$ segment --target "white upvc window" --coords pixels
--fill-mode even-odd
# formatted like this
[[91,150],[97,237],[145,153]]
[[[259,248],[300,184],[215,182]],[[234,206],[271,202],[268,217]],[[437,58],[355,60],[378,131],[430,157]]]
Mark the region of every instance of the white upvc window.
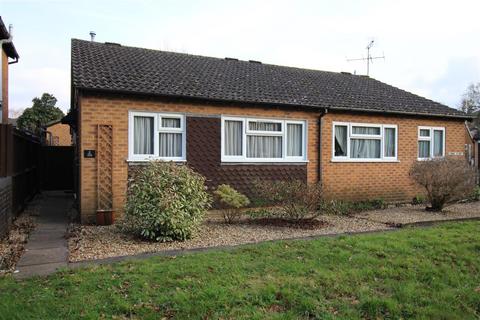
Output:
[[174,161],[184,161],[186,157],[185,117],[183,114],[165,113],[158,113],[129,111],[129,125],[128,129],[129,133],[129,161],[167,160]]
[[380,162],[397,161],[398,143],[398,125],[374,124],[339,122],[333,122],[332,131],[332,161],[337,162]]
[[440,158],[445,156],[445,127],[431,127],[419,126],[418,129],[418,160],[423,160],[435,158]]
[[222,162],[303,162],[307,161],[307,126],[306,121],[275,119],[261,119],[237,117],[223,116],[221,122],[221,158]]

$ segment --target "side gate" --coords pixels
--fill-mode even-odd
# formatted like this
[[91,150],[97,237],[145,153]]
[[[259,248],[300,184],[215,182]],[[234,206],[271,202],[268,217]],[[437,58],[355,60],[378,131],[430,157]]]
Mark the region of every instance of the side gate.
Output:
[[40,186],[42,190],[73,190],[74,184],[73,178],[74,174],[74,167],[73,169],[74,161],[74,151],[73,146],[41,146],[40,167],[41,165],[40,171],[41,177]]

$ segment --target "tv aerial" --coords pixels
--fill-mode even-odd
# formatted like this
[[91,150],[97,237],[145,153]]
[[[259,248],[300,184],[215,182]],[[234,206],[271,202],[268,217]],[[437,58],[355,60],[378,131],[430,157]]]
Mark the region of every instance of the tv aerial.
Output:
[[374,40],[371,40],[367,46],[366,48],[367,52],[367,57],[365,58],[359,58],[347,59],[348,62],[357,61],[366,61],[367,67],[367,76],[369,76],[370,67],[370,63],[374,64],[373,63],[373,60],[380,59],[384,59],[385,61],[385,57],[384,53],[382,56],[371,56],[370,54],[370,50],[373,46],[374,44]]

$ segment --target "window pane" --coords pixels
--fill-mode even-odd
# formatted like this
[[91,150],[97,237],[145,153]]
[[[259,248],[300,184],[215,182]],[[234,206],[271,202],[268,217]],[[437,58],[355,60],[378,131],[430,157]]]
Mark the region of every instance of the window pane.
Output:
[[249,123],[249,130],[262,131],[282,132],[282,125],[281,123],[269,122],[252,121],[250,122]]
[[429,137],[430,135],[430,130],[428,129],[420,129],[420,136],[423,137]]
[[381,154],[381,141],[376,139],[351,139],[351,158],[360,158],[367,159],[376,158],[380,158]]
[[421,158],[429,158],[430,156],[430,141],[419,141],[418,143],[419,153],[418,157]]
[[434,157],[441,157],[444,155],[443,148],[444,150],[443,141],[443,131],[439,130],[434,130],[434,146],[433,144],[434,150]]
[[352,132],[353,134],[372,135],[380,135],[380,128],[376,127],[369,127],[357,126],[353,126],[352,128]]
[[294,156],[301,157],[302,155],[302,144],[303,128],[302,124],[287,124],[287,156]]
[[225,142],[224,149],[225,155],[230,156],[241,156],[242,154],[243,125],[242,121],[232,121],[228,120],[224,122],[224,144]]
[[335,126],[335,156],[338,157],[342,157],[347,156],[347,126]]
[[154,132],[154,118],[152,117],[134,116],[134,154],[153,154],[154,150],[154,146],[153,144],[154,138],[153,136]]
[[384,145],[384,156],[387,157],[395,157],[395,142],[396,144],[395,133],[396,129],[394,128],[385,128]]
[[247,138],[247,158],[282,158],[282,136],[250,136],[250,134]]
[[182,157],[182,133],[165,133],[161,132],[159,135],[159,157]]
[[178,118],[168,118],[162,117],[161,120],[161,126],[164,128],[181,128],[181,120]]

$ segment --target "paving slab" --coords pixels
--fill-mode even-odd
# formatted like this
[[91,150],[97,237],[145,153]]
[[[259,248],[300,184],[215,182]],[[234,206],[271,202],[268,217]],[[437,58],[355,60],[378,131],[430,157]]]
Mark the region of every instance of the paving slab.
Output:
[[25,252],[17,264],[17,272],[13,274],[17,279],[38,275],[46,275],[54,272],[60,267],[66,267],[68,264],[68,248],[65,236],[68,225],[68,221],[67,214],[73,202],[73,195],[60,192],[51,192],[47,193],[43,193],[39,201],[40,212],[37,218],[37,224],[36,228],[31,234],[25,247]]
[[17,268],[18,272],[14,274],[16,279],[24,279],[29,278],[35,276],[45,276],[51,274],[55,272],[60,268],[65,268],[69,265],[65,262],[59,263],[51,263],[39,265],[25,266],[19,267]]
[[36,249],[26,250],[24,256],[20,260],[16,266],[25,266],[45,264],[54,263],[65,262],[68,257],[68,251],[66,246],[61,246],[52,248],[40,249]]

